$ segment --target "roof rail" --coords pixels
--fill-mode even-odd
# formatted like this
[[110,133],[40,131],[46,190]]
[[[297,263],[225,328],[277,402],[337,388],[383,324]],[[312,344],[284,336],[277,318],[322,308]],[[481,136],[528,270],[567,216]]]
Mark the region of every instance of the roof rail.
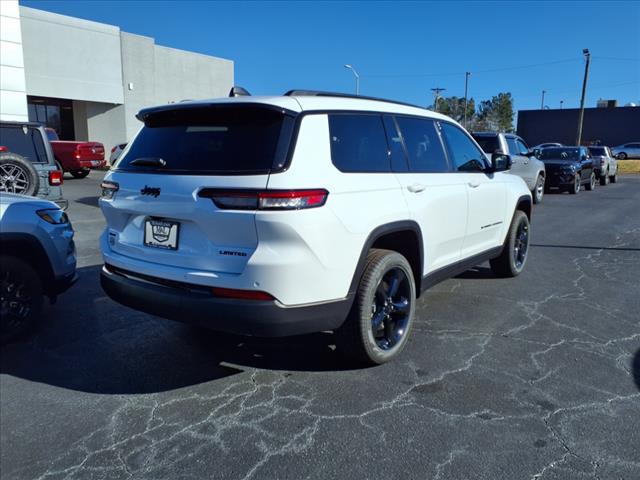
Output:
[[387,99],[382,98],[358,95],[334,92],[307,90],[289,90],[283,96],[305,96],[328,97],[348,98],[377,101],[401,105],[428,110],[424,107],[409,103]]

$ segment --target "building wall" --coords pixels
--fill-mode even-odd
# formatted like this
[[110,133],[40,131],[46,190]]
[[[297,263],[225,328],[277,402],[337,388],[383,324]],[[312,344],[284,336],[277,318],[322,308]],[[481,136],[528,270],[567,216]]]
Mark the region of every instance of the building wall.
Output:
[[[599,141],[605,145],[614,146],[632,141],[640,141],[640,107],[618,107],[616,108],[585,108],[584,115],[582,137],[582,143],[586,145],[594,141]],[[568,145],[573,145],[576,140],[579,113],[579,109],[560,109],[556,110],[535,110],[519,111],[517,133],[531,145],[547,142],[558,142]]]
[[156,45],[152,38],[122,32],[121,36],[126,132],[126,136],[121,142],[130,140],[142,124],[134,117],[141,108],[181,101],[187,99],[206,99],[226,96],[233,85],[233,73],[234,65],[232,61]]
[[29,95],[119,104],[123,103],[121,57],[120,50],[120,31],[118,27],[80,19],[20,6],[26,78],[26,90]]
[[19,4],[17,0],[1,0],[0,5],[0,120],[27,121],[28,119],[22,38]]

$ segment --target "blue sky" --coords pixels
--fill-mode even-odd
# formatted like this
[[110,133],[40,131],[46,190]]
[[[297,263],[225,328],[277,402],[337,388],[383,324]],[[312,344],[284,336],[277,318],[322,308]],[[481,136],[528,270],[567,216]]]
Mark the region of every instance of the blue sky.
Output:
[[470,71],[469,96],[479,101],[503,91],[510,91],[514,96],[516,109],[540,108],[541,90],[546,90],[545,105],[557,109],[563,99],[565,108],[578,107],[584,69],[583,48],[589,48],[593,55],[587,95],[587,106],[594,106],[598,98],[616,98],[623,104],[640,101],[640,2],[547,2],[307,2],[107,1],[21,1],[22,5],[119,26],[124,31],[154,37],[158,44],[231,59],[235,62],[235,82],[255,94],[279,94],[293,88],[354,92],[354,76],[342,66],[351,63],[361,74],[361,94],[397,99],[423,105],[432,104],[432,87],[446,87],[445,96],[464,96],[464,71]]

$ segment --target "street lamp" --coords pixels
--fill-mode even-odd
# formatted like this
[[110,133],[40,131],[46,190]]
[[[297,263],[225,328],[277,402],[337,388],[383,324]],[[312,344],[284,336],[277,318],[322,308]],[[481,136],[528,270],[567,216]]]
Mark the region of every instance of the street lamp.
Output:
[[356,83],[356,95],[359,95],[359,79],[360,77],[354,67],[349,64],[345,64],[344,67],[350,70],[351,70],[355,77]]

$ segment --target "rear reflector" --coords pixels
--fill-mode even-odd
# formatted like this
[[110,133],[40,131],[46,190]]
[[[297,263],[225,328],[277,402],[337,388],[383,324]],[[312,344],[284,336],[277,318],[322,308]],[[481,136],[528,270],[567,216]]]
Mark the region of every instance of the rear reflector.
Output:
[[313,208],[323,206],[326,202],[328,195],[328,191],[324,189],[282,190],[269,190],[265,191],[243,190],[221,190],[208,188],[200,191],[198,195],[203,198],[210,198],[218,208],[222,209],[245,210],[293,210]]
[[49,174],[49,185],[53,186],[57,186],[62,185],[63,181],[63,172],[59,170],[54,170],[56,171],[50,171]]
[[267,293],[261,291],[243,290],[212,287],[212,292],[215,296],[225,298],[236,299],[253,300],[270,301],[274,300],[274,297]]

